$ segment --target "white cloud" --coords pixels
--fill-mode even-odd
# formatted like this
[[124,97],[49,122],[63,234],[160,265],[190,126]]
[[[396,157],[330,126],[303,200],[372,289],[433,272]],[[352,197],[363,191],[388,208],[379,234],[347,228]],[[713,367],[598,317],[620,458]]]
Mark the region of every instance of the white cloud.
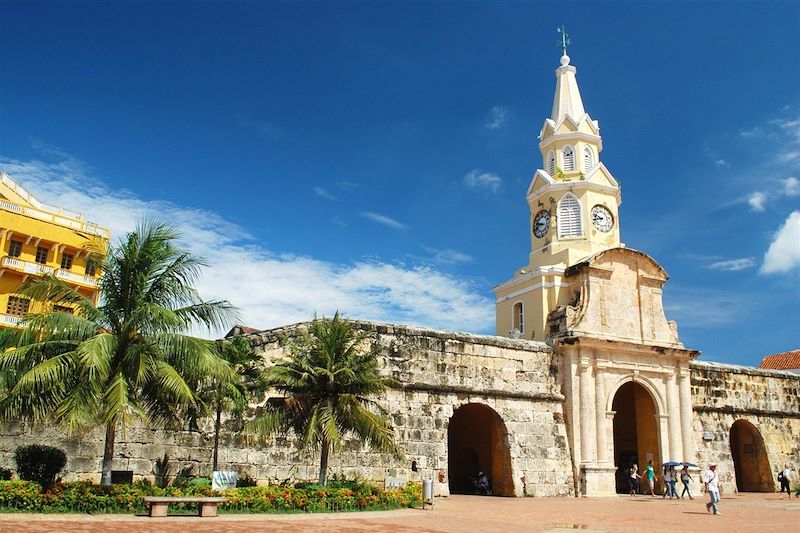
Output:
[[473,262],[474,258],[467,254],[458,251],[456,250],[447,249],[435,251],[433,259],[436,263],[443,264],[452,264]]
[[772,274],[788,272],[795,268],[800,267],[800,211],[793,211],[786,220],[782,226],[776,233],[774,238],[765,254],[764,260],[759,273],[766,274]]
[[791,197],[800,195],[800,181],[795,177],[790,177],[783,180],[783,194]]
[[759,212],[763,212],[765,209],[766,197],[765,193],[761,192],[754,192],[748,197],[747,201],[753,211]]
[[507,121],[508,115],[508,109],[504,107],[500,106],[495,106],[490,110],[488,122],[484,126],[489,129],[499,129],[503,127]]
[[480,188],[486,189],[494,193],[496,193],[503,180],[496,174],[488,172],[483,172],[479,169],[474,169],[466,174],[464,178],[464,183],[467,187],[475,189]]
[[717,261],[706,266],[705,268],[712,270],[731,271],[738,271],[754,267],[756,264],[755,259],[751,257],[741,258],[729,260]]
[[[330,316],[337,308],[349,317],[475,332],[490,332],[494,323],[494,302],[466,281],[430,268],[405,266],[378,261],[337,263],[272,251],[260,245],[242,228],[216,213],[159,201],[150,201],[128,192],[110,190],[93,176],[84,164],[71,158],[52,163],[40,161],[17,161],[0,157],[0,168],[16,178],[42,201],[82,212],[92,220],[111,229],[115,240],[132,230],[142,217],[152,217],[170,221],[182,230],[184,246],[205,259],[207,265],[198,284],[199,293],[206,299],[227,299],[241,309],[242,322],[253,327],[268,328],[309,319],[316,313]],[[404,228],[403,224],[373,213],[379,218]]]
[[408,228],[408,225],[403,224],[396,220],[384,215],[372,212],[362,212],[361,216],[368,219],[383,225],[396,229],[404,230]]
[[337,200],[337,198],[322,187],[317,186],[313,188],[314,194],[325,199],[333,201]]

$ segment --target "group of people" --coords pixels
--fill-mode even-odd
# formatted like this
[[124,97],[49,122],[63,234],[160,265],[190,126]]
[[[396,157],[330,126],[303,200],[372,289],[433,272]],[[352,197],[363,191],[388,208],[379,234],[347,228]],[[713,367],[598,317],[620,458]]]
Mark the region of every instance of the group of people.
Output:
[[[664,487],[663,498],[683,498],[688,495],[689,499],[694,499],[691,493],[690,484],[693,479],[688,470],[688,464],[684,464],[679,472],[675,466],[664,466],[660,477]],[[709,494],[709,501],[706,505],[706,510],[716,515],[720,514],[718,507],[719,497],[719,477],[716,470],[716,463],[710,463],[709,468],[703,475],[704,491]],[[638,471],[638,465],[634,464],[630,467],[629,476],[630,494],[635,497],[640,489],[640,481],[643,477],[647,482],[651,497],[655,495],[654,489],[657,477],[655,470],[651,459],[641,476]],[[677,483],[679,479],[683,485],[683,491],[679,497],[677,491]]]
[[[694,499],[691,493],[690,486],[692,479],[688,469],[688,465],[684,464],[681,470],[677,471],[675,466],[664,466],[660,477],[664,486],[663,498],[679,498],[677,491],[677,483],[679,479],[683,484],[683,489],[680,498],[684,498],[687,494],[690,499]],[[647,466],[641,476],[638,472],[638,465],[633,464],[630,469],[629,486],[630,484],[630,494],[635,497],[640,489],[640,479],[645,479],[648,485],[649,491],[651,496],[655,496],[655,483],[658,478],[655,471],[652,460],[649,460]]]

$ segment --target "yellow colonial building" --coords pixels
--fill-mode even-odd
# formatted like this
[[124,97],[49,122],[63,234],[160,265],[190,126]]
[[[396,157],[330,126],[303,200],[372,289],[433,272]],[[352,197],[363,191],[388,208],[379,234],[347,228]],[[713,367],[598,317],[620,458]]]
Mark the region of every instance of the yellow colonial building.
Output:
[[527,266],[517,269],[513,278],[495,287],[496,301],[496,335],[544,341],[548,336],[546,325],[548,313],[557,307],[568,303],[569,292],[563,276],[567,267],[604,250],[621,246],[618,213],[621,197],[618,183],[599,158],[603,147],[598,123],[585,111],[576,78],[576,70],[565,51],[555,72],[556,86],[551,116],[545,120],[539,135],[542,166],[534,174],[526,196],[530,211],[530,228],[531,250]]
[[[32,276],[52,275],[72,286],[91,300],[98,301],[100,269],[107,251],[110,233],[107,229],[85,220],[82,214],[41,202],[5,172],[0,172],[0,327],[16,327],[26,313],[40,311],[42,304],[28,299],[16,293],[18,287]],[[69,307],[59,307],[63,312],[73,312]]]

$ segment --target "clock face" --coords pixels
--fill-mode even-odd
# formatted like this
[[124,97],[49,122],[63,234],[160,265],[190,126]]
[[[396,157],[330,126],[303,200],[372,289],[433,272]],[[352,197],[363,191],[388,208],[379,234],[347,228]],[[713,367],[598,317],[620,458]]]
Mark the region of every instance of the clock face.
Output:
[[533,225],[533,229],[534,235],[538,238],[542,238],[547,232],[549,228],[551,215],[550,215],[549,211],[541,210],[536,215],[534,219]]
[[601,205],[595,205],[591,211],[591,217],[593,225],[599,230],[603,232],[608,232],[612,229],[614,222],[613,216],[607,208]]

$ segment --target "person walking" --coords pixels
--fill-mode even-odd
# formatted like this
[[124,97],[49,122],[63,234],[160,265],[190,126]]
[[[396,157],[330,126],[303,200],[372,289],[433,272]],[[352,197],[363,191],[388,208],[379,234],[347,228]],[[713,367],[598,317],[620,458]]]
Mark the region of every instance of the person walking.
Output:
[[677,489],[678,473],[673,465],[670,468],[670,488],[671,490],[670,499],[674,498],[678,499]]
[[671,496],[671,473],[669,467],[665,466],[664,465],[662,474],[663,492],[662,498],[664,499],[668,496],[672,497]]
[[688,465],[684,465],[680,473],[680,477],[683,484],[683,489],[680,497],[682,500],[687,493],[690,500],[693,500],[690,489],[690,482],[693,480],[688,470]]
[[646,468],[643,477],[647,479],[648,484],[651,496],[655,496],[654,491],[654,487],[656,476],[653,465],[653,461],[649,460]]
[[704,474],[703,478],[706,491],[709,495],[709,502],[705,504],[707,511],[717,515],[721,514],[718,508],[718,503],[720,499],[719,490],[719,477],[716,470],[717,464],[712,462],[713,463],[709,463],[709,469]]
[[633,464],[630,469],[630,476],[629,480],[630,488],[630,492],[631,496],[636,496],[639,489],[639,480],[641,477],[638,473],[638,465]]
[[791,499],[790,483],[789,476],[790,472],[788,463],[781,472],[778,473],[778,480],[780,484],[780,498],[783,499],[783,492],[785,491],[789,499]]

